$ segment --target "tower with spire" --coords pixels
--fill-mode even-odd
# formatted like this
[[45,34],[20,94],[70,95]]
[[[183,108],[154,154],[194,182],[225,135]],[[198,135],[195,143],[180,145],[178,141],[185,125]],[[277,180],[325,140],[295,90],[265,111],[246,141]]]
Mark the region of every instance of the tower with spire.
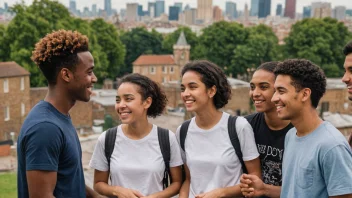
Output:
[[180,66],[181,70],[185,64],[190,61],[190,50],[191,46],[188,44],[185,36],[183,31],[182,31],[175,45],[173,45],[173,51],[175,63]]

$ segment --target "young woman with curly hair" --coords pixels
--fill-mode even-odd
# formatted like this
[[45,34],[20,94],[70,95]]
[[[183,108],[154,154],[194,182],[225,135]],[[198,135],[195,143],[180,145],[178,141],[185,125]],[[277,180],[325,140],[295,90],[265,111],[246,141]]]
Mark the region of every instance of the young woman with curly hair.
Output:
[[72,123],[69,111],[74,105],[76,101],[89,101],[93,84],[98,80],[93,72],[94,64],[94,60],[88,48],[88,38],[78,32],[60,30],[47,35],[37,43],[33,52],[32,59],[43,73],[48,83],[48,92],[44,100],[39,102],[30,112],[23,124],[18,140],[17,148],[18,160],[18,198],[37,197],[55,197],[59,198],[74,197],[80,198],[91,197],[98,197],[100,196],[85,185],[82,163],[82,153],[80,144],[76,130]]
[[[116,136],[115,144],[109,163],[105,153],[107,132],[102,133],[97,142],[92,158],[90,162],[90,166],[95,169],[94,180],[94,189],[103,195],[108,196],[116,196],[120,198],[140,197],[157,198],[169,198],[177,194],[181,186],[181,169],[182,161],[178,144],[174,133],[168,130],[164,132],[169,134],[170,152],[171,157],[169,163],[171,176],[172,180],[170,186],[163,190],[163,179],[165,166],[158,137],[159,135],[158,127],[150,123],[147,117],[155,117],[160,115],[163,111],[167,102],[166,95],[155,82],[144,76],[137,74],[129,74],[121,79],[118,85],[115,108],[122,123],[116,129]],[[109,175],[111,179],[111,185],[108,185]]]
[[[243,168],[230,139],[229,135],[228,126],[229,114],[219,110],[226,105],[231,96],[231,87],[223,71],[216,65],[208,61],[194,61],[185,65],[182,71],[181,95],[187,110],[195,113],[195,117],[190,120],[186,137],[183,143],[181,141],[181,125],[177,130],[176,135],[182,148],[181,152],[185,165],[186,178],[180,192],[180,198],[184,198],[188,197],[192,198],[197,197],[211,198],[216,197],[233,197],[242,196],[239,184]],[[259,155],[255,143],[253,131],[250,125],[246,119],[242,117],[238,117],[235,123],[236,132],[240,143],[240,147],[243,161],[248,172],[260,176],[261,175],[260,168]]]

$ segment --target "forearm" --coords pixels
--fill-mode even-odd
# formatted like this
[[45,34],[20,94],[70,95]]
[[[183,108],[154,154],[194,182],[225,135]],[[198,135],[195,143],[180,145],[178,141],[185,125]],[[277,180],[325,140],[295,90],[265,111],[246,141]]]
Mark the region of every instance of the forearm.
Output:
[[264,184],[264,195],[272,198],[280,198],[281,188],[281,186],[277,186],[266,184]]
[[89,198],[93,198],[99,196],[99,194],[92,189],[86,185],[86,197]]
[[94,184],[94,190],[100,194],[106,196],[117,196],[118,191],[120,187],[118,186],[111,186],[108,184],[104,182],[98,182]]
[[180,190],[179,194],[179,198],[188,198],[189,194],[190,184],[190,180],[188,179],[186,179],[183,183]]
[[181,182],[173,182],[169,187],[160,192],[158,192],[154,194],[153,195],[158,198],[169,198],[176,195],[179,191],[181,187]]
[[221,198],[234,197],[241,197],[243,196],[240,188],[240,185],[236,185],[234,186],[222,188],[218,189],[220,190],[220,196]]

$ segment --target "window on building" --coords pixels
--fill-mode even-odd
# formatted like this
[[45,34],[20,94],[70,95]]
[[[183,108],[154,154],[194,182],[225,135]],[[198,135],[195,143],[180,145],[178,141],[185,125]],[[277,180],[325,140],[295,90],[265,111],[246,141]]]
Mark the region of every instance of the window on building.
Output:
[[156,67],[152,66],[150,68],[150,74],[155,74],[155,68]]
[[170,68],[170,73],[174,73],[174,67],[172,65]]
[[21,116],[24,116],[25,114],[25,104],[23,103],[21,103]]
[[322,102],[322,104],[321,111],[324,112],[328,112],[329,110],[329,102]]
[[164,74],[167,74],[167,67],[166,66],[162,66],[162,70]]
[[5,78],[3,82],[3,85],[4,93],[8,93],[9,91],[9,82],[8,78]]
[[5,119],[3,120],[8,121],[10,120],[10,109],[7,105],[5,108],[4,106],[4,117]]
[[24,89],[24,77],[21,77],[20,90],[23,91]]

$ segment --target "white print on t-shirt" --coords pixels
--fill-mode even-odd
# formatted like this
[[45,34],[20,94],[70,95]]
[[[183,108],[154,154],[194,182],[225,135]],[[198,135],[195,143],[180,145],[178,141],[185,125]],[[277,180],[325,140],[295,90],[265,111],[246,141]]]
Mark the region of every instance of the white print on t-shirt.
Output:
[[257,144],[259,153],[265,155],[265,156],[261,161],[261,165],[263,174],[262,175],[264,183],[279,186],[282,180],[281,178],[282,176],[282,167],[281,169],[282,162],[281,162],[273,161],[266,158],[279,158],[280,161],[282,161],[283,153],[283,149],[281,149],[270,146],[265,145]]
[[258,152],[261,154],[266,154],[266,156],[271,156],[275,157],[279,156],[280,160],[281,161],[282,161],[283,153],[283,149],[276,148],[271,146],[266,147],[266,145],[263,145],[257,144],[258,148]]

